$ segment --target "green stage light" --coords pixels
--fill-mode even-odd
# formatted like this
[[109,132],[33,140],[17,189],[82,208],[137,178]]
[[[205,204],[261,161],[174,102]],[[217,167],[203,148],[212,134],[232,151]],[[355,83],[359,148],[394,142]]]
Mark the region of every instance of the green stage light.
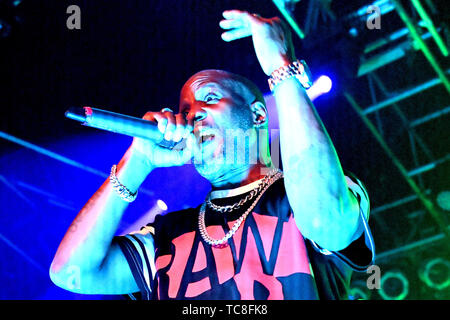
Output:
[[409,282],[407,278],[401,272],[395,271],[389,271],[384,274],[381,278],[381,287],[379,291],[379,295],[385,300],[403,300],[408,296],[409,292]]

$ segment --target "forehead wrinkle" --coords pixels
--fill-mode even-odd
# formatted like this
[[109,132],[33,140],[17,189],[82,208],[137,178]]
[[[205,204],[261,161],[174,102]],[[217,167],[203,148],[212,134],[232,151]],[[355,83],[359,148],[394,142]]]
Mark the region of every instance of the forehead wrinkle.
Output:
[[196,99],[202,99],[202,96],[206,93],[211,91],[211,89],[221,90],[223,89],[221,85],[219,83],[210,81],[205,81],[202,83],[198,83],[193,85],[192,88],[192,92],[193,92]]
[[205,85],[212,83],[213,83],[209,77],[205,76],[200,76],[196,78],[191,82],[189,83],[189,87],[191,88],[193,92],[197,91],[197,90]]

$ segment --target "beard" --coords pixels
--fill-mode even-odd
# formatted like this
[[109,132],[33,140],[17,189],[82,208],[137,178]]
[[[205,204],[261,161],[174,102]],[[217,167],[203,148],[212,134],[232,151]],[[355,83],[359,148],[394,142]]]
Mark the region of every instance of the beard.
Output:
[[221,132],[215,135],[213,140],[198,144],[198,148],[194,154],[193,163],[198,173],[205,178],[211,181],[229,171],[235,168],[252,166],[257,163],[257,134],[254,129],[249,129],[245,131],[242,129],[227,129],[225,133]]

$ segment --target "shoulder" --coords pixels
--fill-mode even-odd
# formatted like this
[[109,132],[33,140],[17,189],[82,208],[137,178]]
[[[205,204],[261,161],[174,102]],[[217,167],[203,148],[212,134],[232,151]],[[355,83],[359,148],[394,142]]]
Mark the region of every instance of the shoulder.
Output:
[[148,224],[148,226],[164,223],[171,222],[179,222],[183,221],[187,219],[191,219],[192,217],[197,215],[199,208],[200,207],[197,207],[193,208],[188,208],[180,210],[168,212],[164,214],[156,216],[155,221],[152,223]]
[[198,219],[198,215],[199,207],[195,208],[188,208],[180,210],[174,211],[169,212],[163,215],[158,215],[155,219],[155,221],[146,225],[145,228],[153,228],[153,234],[155,238],[174,238],[187,232],[197,229]]

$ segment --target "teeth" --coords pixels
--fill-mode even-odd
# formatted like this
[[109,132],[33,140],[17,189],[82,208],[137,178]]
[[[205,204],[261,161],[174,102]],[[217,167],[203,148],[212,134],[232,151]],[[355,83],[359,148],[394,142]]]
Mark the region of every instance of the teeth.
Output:
[[201,143],[203,142],[212,140],[214,137],[214,135],[212,134],[201,134],[199,138],[199,142]]
[[204,133],[206,134],[201,134],[201,138],[207,137],[211,137],[215,135],[210,133]]
[[211,141],[215,136],[215,131],[212,129],[208,128],[204,128],[203,130],[201,129],[197,131],[196,135],[198,143],[200,144],[207,141]]

